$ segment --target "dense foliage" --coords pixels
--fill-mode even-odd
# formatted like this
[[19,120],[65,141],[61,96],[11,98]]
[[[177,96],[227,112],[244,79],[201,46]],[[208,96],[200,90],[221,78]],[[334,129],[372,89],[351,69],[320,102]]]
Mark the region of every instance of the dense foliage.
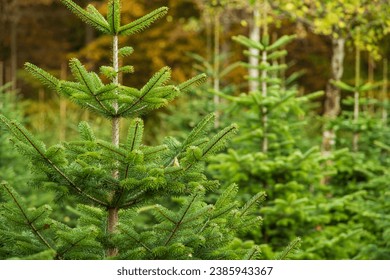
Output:
[[[389,3],[383,0],[303,1],[205,1],[201,0],[179,1],[98,1],[8,0],[1,3],[0,24],[11,31],[0,37],[0,259],[286,259],[390,259],[389,185],[390,181],[388,103]],[[70,18],[64,6],[77,16]],[[26,59],[25,70],[17,70]],[[1,85],[11,79],[18,83]]]
[[[241,244],[235,237],[237,233],[258,224],[261,220],[252,212],[263,199],[264,193],[260,192],[241,205],[233,200],[238,188],[233,184],[223,192],[213,204],[206,203],[204,197],[206,191],[214,189],[219,182],[210,180],[203,174],[203,161],[222,148],[229,137],[237,129],[233,123],[214,135],[209,135],[208,129],[213,123],[214,115],[209,115],[196,126],[183,142],[167,137],[163,145],[147,146],[142,144],[144,125],[140,116],[164,105],[204,79],[204,75],[199,75],[177,86],[166,85],[172,73],[168,67],[163,67],[140,89],[121,85],[118,80],[119,73],[133,73],[133,66],[118,66],[118,58],[130,55],[134,50],[129,47],[118,48],[118,35],[131,35],[144,29],[166,13],[167,7],[160,8],[130,23],[121,25],[119,0],[109,1],[107,18],[103,17],[92,5],[85,10],[69,0],[63,0],[73,13],[102,32],[111,35],[113,39],[113,66],[101,66],[101,74],[111,81],[105,84],[96,73],[87,71],[78,59],[71,59],[70,66],[75,82],[59,80],[44,70],[30,63],[26,63],[26,70],[48,87],[81,106],[112,120],[112,141],[97,139],[88,123],[82,122],[78,125],[81,139],[55,145],[48,148],[19,123],[0,114],[2,126],[12,134],[17,149],[32,162],[34,176],[28,185],[54,190],[58,201],[70,196],[78,203],[75,209],[78,216],[76,225],[72,227],[51,217],[52,207],[48,204],[29,208],[20,195],[6,182],[1,183],[2,197],[6,200],[1,209],[1,258],[94,259],[114,258],[127,259],[255,259],[260,253],[258,247],[251,243]],[[120,142],[120,122],[123,117],[131,120],[125,142]]]

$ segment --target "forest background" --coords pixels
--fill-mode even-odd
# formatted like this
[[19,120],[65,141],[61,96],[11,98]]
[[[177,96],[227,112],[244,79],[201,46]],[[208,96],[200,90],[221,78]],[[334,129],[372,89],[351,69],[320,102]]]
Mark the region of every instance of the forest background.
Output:
[[[228,149],[208,161],[208,176],[219,179],[227,185],[232,182],[239,183],[239,200],[262,189],[269,196],[259,211],[263,218],[262,227],[239,237],[261,244],[264,258],[272,258],[299,235],[304,240],[297,258],[340,259],[344,258],[371,259],[390,259],[389,183],[390,179],[388,154],[390,150],[388,120],[388,59],[390,55],[390,4],[386,1],[244,1],[158,0],[152,1],[122,1],[123,18],[131,20],[163,5],[170,8],[168,15],[140,36],[133,36],[128,43],[137,51],[129,59],[139,75],[119,77],[125,82],[139,88],[159,69],[166,65],[172,68],[172,80],[182,82],[200,72],[208,74],[209,80],[203,87],[163,109],[157,111],[145,118],[146,144],[157,144],[167,135],[180,137],[210,112],[215,112],[217,120],[215,129],[231,122],[239,123],[240,131]],[[47,0],[2,0],[0,8],[0,86],[5,93],[0,100],[1,113],[17,118],[48,144],[74,139],[79,120],[88,120],[98,127],[106,125],[105,120],[87,111],[76,110],[73,104],[59,97],[35,81],[22,67],[27,60],[63,79],[69,77],[68,60],[76,56],[92,71],[110,62],[111,43],[108,37],[100,34],[71,15],[59,1]],[[269,60],[269,65],[288,65],[275,70],[258,67],[257,84],[246,80],[249,70],[236,62],[249,60],[243,53],[247,46],[254,53],[257,46],[242,39],[240,34],[262,42],[266,36],[271,43],[286,35],[296,35],[280,47],[288,52]],[[2,130],[0,163],[1,179],[18,184],[23,180],[28,180],[22,160],[10,152]],[[279,91],[285,93],[268,96],[273,98],[257,105],[243,98],[242,92],[256,91],[264,81],[258,76],[265,72],[281,82]],[[100,11],[105,12],[105,1],[76,1],[82,7],[91,3]],[[291,89],[295,92],[287,99],[286,90]],[[267,80],[269,92],[274,84]],[[264,54],[264,49],[258,48],[257,54]],[[338,70],[334,70],[334,63],[339,63]],[[252,132],[261,127],[259,134]]]

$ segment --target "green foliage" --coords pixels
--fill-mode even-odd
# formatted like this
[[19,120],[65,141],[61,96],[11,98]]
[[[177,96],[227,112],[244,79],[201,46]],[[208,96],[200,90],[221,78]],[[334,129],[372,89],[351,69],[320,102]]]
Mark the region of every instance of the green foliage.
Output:
[[[214,115],[207,115],[182,142],[172,137],[166,137],[163,145],[149,146],[143,143],[145,129],[141,116],[166,104],[184,92],[205,80],[205,75],[199,75],[177,86],[167,85],[171,75],[170,67],[164,67],[150,78],[142,88],[138,89],[118,84],[118,72],[133,72],[132,66],[117,67],[118,56],[130,55],[132,48],[119,48],[117,35],[130,35],[142,30],[166,13],[167,8],[161,8],[131,23],[120,26],[120,1],[109,1],[107,20],[90,5],[85,11],[72,1],[62,0],[64,4],[81,19],[104,33],[113,35],[113,66],[101,66],[101,73],[112,80],[106,84],[95,72],[89,72],[78,59],[72,58],[69,64],[74,78],[73,82],[58,80],[47,72],[31,64],[26,64],[26,69],[45,85],[77,104],[112,121],[112,141],[100,140],[86,121],[78,125],[80,138],[48,147],[18,122],[0,114],[0,125],[11,134],[15,146],[31,163],[33,174],[30,185],[44,190],[49,189],[57,195],[50,203],[35,207],[28,207],[26,201],[7,183],[1,183],[1,196],[7,201],[1,204],[0,233],[1,239],[0,258],[41,259],[251,259],[259,257],[259,248],[252,242],[245,243],[244,248],[238,248],[236,234],[261,223],[257,211],[258,203],[264,199],[264,193],[256,194],[244,205],[234,200],[236,186],[231,186],[213,203],[206,202],[205,193],[218,187],[218,181],[209,180],[205,174],[204,161],[225,147],[227,141],[236,131],[236,125],[232,124],[214,134],[209,132],[214,120]],[[52,210],[59,203],[67,203],[69,197],[78,207],[68,206],[77,217],[70,223],[65,223],[52,215]],[[126,141],[121,142],[119,121],[123,118],[131,118]]]
[[[266,258],[286,259],[296,255],[295,251],[300,243],[299,235],[303,238],[313,225],[311,217],[315,212],[313,208],[313,202],[308,198],[313,196],[312,190],[316,188],[321,178],[321,158],[318,147],[304,148],[300,142],[305,134],[299,132],[305,129],[305,104],[309,101],[321,96],[322,92],[299,96],[293,80],[300,74],[296,73],[289,78],[283,78],[281,73],[287,66],[279,62],[281,58],[287,55],[286,51],[280,49],[293,40],[296,36],[284,36],[272,43],[258,42],[241,35],[232,39],[249,48],[257,48],[260,52],[260,59],[267,57],[257,65],[246,63],[240,63],[247,68],[258,68],[261,72],[258,82],[258,88],[250,92],[234,96],[218,93],[231,103],[226,118],[239,120],[238,124],[240,128],[239,134],[233,138],[233,147],[225,154],[221,154],[212,158],[209,167],[211,174],[221,181],[228,182],[236,182],[240,187],[239,195],[242,201],[260,191],[267,193],[267,200],[260,211],[264,219],[262,229],[254,227],[243,235],[247,238],[253,238],[260,243],[264,243],[262,250]],[[251,52],[245,51],[246,56],[254,56]]]
[[[378,43],[390,30],[389,27],[390,23],[386,18],[390,8],[388,1],[376,0],[371,1],[353,0],[345,0],[341,1],[314,1],[310,2],[306,1],[278,1],[271,3],[282,13],[286,13],[290,18],[300,21],[309,26],[315,33],[336,38],[351,38],[360,45],[361,49],[367,50],[378,59],[381,56],[379,52]],[[364,36],[359,35],[364,33]]]
[[106,34],[117,35],[124,35],[128,36],[139,32],[145,29],[150,26],[153,22],[164,16],[167,12],[169,8],[163,7],[159,8],[144,16],[130,23],[121,26],[120,11],[120,0],[110,0],[108,4],[108,8],[107,19],[95,8],[89,4],[85,10],[71,0],[60,0],[65,5],[78,17],[86,23],[94,27],[100,31]]
[[[8,140],[10,136],[7,131],[0,128],[0,155],[1,153],[0,162],[0,181],[7,181],[10,183],[17,185],[22,185],[28,177],[27,166],[20,155],[12,148],[12,142]],[[0,110],[2,113],[10,118],[21,120],[23,119],[22,111],[23,107],[15,92],[10,90],[11,84],[6,84],[0,88]]]

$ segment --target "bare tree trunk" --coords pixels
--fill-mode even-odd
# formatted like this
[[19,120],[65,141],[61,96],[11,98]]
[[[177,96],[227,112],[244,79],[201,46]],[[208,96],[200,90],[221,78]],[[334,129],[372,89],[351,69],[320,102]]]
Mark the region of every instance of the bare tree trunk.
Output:
[[[333,38],[332,41],[331,75],[331,80],[339,81],[343,74],[343,65],[345,54],[345,38],[341,37],[337,38]],[[336,118],[340,112],[340,90],[329,81],[326,88],[324,110],[324,115],[328,121]],[[322,150],[324,154],[329,154],[331,151],[335,143],[335,135],[334,131],[330,129],[326,129],[323,133],[323,137]]]
[[[355,88],[357,88],[360,84],[360,57],[361,59],[360,51],[358,47],[356,47],[355,66]],[[353,122],[355,127],[356,130],[358,125],[359,119],[359,91],[355,89],[354,96],[354,118]],[[353,151],[357,152],[358,151],[358,147],[359,135],[358,131],[354,131],[353,138]]]
[[[259,70],[257,67],[259,64],[259,50],[255,48],[250,48],[249,51],[251,55],[249,58],[249,63],[251,67],[249,69],[249,92],[257,91],[259,88]],[[249,38],[257,42],[261,41],[260,40],[260,9],[258,0],[257,0],[253,7],[253,17],[250,29]]]

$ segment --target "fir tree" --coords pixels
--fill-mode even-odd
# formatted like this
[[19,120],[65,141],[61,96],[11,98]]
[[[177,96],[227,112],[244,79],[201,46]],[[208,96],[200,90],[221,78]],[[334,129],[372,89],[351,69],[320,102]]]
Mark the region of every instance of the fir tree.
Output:
[[[250,259],[259,257],[259,248],[251,243],[241,246],[235,237],[237,233],[260,223],[260,218],[254,214],[258,202],[263,200],[264,192],[257,193],[242,206],[234,198],[238,188],[232,183],[213,204],[206,203],[204,197],[206,191],[214,189],[219,183],[205,177],[203,161],[223,148],[227,140],[236,130],[236,125],[230,125],[213,135],[209,135],[215,116],[211,114],[205,117],[182,142],[168,136],[160,146],[148,146],[143,144],[144,125],[141,116],[162,106],[205,80],[205,75],[199,75],[177,86],[168,84],[171,74],[169,67],[163,67],[140,89],[120,84],[118,78],[119,73],[133,73],[133,66],[119,66],[119,58],[130,55],[134,50],[130,47],[118,47],[118,37],[139,33],[168,12],[165,6],[127,24],[121,23],[120,0],[109,0],[106,18],[90,4],[85,10],[70,0],[60,0],[78,17],[101,32],[112,37],[112,66],[101,66],[100,75],[88,71],[78,59],[70,59],[70,67],[75,81],[60,80],[33,64],[26,63],[26,70],[48,87],[77,104],[111,120],[112,137],[110,141],[97,138],[89,124],[83,121],[79,125],[80,139],[47,147],[18,122],[0,115],[0,124],[10,132],[17,149],[31,161],[34,177],[28,185],[55,190],[58,201],[72,196],[79,203],[75,211],[79,217],[75,226],[70,226],[51,217],[53,205],[48,204],[33,208],[27,207],[26,201],[6,182],[1,183],[1,196],[7,201],[1,205],[0,228],[1,258],[44,259],[216,259]],[[125,119],[131,120],[125,141],[120,140],[120,123]]]
[[241,35],[232,38],[249,49],[256,49],[259,54],[247,50],[243,53],[249,57],[257,56],[259,63],[256,65],[244,62],[243,66],[249,69],[259,69],[259,77],[247,77],[252,82],[256,82],[256,87],[247,93],[243,93],[238,96],[229,96],[222,93],[217,93],[231,102],[228,119],[237,119],[240,126],[240,132],[233,140],[233,147],[229,149],[227,154],[221,154],[212,158],[209,168],[212,175],[224,182],[237,182],[240,187],[240,196],[244,201],[250,195],[262,190],[267,193],[267,202],[261,210],[265,218],[262,228],[254,228],[246,236],[267,244],[263,251],[271,259],[277,251],[282,251],[288,242],[293,242],[299,236],[304,236],[308,228],[313,227],[309,212],[312,207],[308,199],[321,178],[319,148],[311,147],[305,150],[301,148],[302,131],[305,125],[303,108],[308,101],[322,94],[320,92],[298,97],[298,90],[294,83],[301,73],[295,73],[284,79],[283,74],[288,65],[280,62],[288,53],[281,48],[294,39],[294,36],[284,36],[271,43],[266,32],[260,42]]

